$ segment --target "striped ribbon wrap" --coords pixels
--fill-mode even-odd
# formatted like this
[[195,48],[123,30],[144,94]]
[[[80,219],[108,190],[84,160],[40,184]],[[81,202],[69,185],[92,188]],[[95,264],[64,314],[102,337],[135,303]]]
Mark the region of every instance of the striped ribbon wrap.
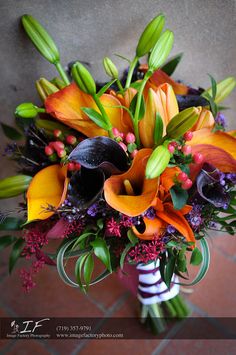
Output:
[[148,264],[138,264],[136,267],[138,271],[139,275],[138,294],[138,298],[140,302],[144,305],[149,305],[169,300],[175,297],[179,292],[178,277],[174,274],[171,281],[170,289],[168,289],[166,285],[162,280],[159,268],[160,264],[159,259]]

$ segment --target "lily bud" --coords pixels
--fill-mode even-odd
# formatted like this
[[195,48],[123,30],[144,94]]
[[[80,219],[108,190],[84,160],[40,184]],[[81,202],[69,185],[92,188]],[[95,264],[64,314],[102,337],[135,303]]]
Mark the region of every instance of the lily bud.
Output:
[[[228,77],[218,83],[217,84],[216,92],[215,103],[218,104],[223,101],[226,97],[228,97],[233,90],[236,86],[236,79],[233,77]],[[212,89],[210,88],[206,90],[202,95],[204,98],[204,94],[207,93],[211,95],[212,97]]]
[[96,94],[96,86],[95,82],[93,78],[89,72],[80,62],[77,62],[73,65],[72,70],[72,74],[73,78],[80,89],[85,93],[92,95]]
[[70,129],[66,128],[61,124],[56,121],[53,121],[44,119],[36,118],[35,121],[35,126],[39,129],[43,129],[47,135],[49,135],[53,136],[55,130],[59,130],[61,131],[63,135],[70,134]]
[[140,37],[136,50],[136,56],[139,58],[149,53],[149,51],[153,48],[160,36],[165,23],[165,17],[163,14],[159,14],[161,15],[156,16],[146,27]]
[[152,50],[148,61],[149,69],[152,72],[156,71],[157,69],[163,65],[167,58],[172,48],[174,40],[174,35],[172,31],[168,30],[166,30],[160,37]]
[[25,175],[16,175],[18,176],[13,176],[0,180],[0,197],[1,199],[13,197],[17,196],[21,194],[26,191],[32,178],[32,177]]
[[67,86],[65,84],[60,78],[56,77],[52,79],[51,82],[51,83],[57,87],[58,89],[62,89]]
[[15,114],[23,118],[33,118],[37,116],[38,112],[38,110],[36,106],[31,103],[22,103],[16,107]]
[[40,79],[36,81],[36,88],[39,95],[43,102],[45,101],[48,96],[60,90],[53,84],[44,78],[40,78]]
[[187,131],[191,129],[198,119],[200,113],[200,109],[195,107],[185,109],[171,119],[166,128],[167,136],[171,138],[178,138],[184,135]]
[[55,43],[51,37],[38,21],[32,16],[27,14],[22,16],[22,23],[25,30],[27,34],[37,49],[45,59],[49,61],[50,63],[55,64],[59,62],[60,60],[60,55]]
[[118,79],[119,74],[118,71],[117,67],[115,65],[112,61],[112,60],[107,57],[106,56],[103,60],[103,64],[106,74],[112,78],[117,79]]
[[145,173],[147,179],[152,179],[158,177],[164,171],[168,164],[170,160],[171,155],[167,148],[163,145],[160,145],[154,150],[148,160]]

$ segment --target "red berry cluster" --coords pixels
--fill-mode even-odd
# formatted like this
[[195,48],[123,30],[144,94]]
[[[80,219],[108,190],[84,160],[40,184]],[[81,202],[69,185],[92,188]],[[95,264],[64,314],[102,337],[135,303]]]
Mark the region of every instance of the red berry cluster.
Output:
[[135,136],[133,133],[129,132],[126,134],[125,134],[121,132],[116,128],[113,128],[112,131],[115,139],[125,152],[130,154],[130,157],[133,159],[137,153],[138,152],[137,147],[135,143]]
[[[72,135],[68,135],[64,136],[61,130],[57,129],[56,128],[53,132],[53,136],[58,140],[52,141],[45,147],[45,153],[49,158],[51,161],[55,161],[59,158],[63,161],[71,151],[71,147],[75,146],[78,142],[77,138],[76,137]],[[71,162],[69,163],[68,164],[68,170],[70,171],[79,170],[81,166],[80,165],[80,164],[75,162]]]

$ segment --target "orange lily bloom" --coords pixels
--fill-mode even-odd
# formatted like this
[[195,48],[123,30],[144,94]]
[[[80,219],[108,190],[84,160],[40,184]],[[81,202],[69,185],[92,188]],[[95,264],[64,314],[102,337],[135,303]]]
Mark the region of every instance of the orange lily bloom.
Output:
[[53,165],[43,169],[36,174],[33,178],[29,186],[27,193],[27,197],[28,217],[27,222],[30,222],[34,220],[43,220],[48,218],[53,215],[54,212],[48,212],[44,210],[50,205],[57,208],[63,203],[66,197],[68,182],[67,174],[67,170],[66,166],[62,167],[59,165]]
[[191,211],[192,207],[186,204],[181,210],[175,210],[171,201],[169,191],[171,187],[175,184],[174,179],[176,175],[180,172],[180,169],[176,167],[172,168],[167,168],[164,172],[160,177],[160,183],[157,197],[154,202],[153,206],[156,211],[156,215],[157,217],[153,220],[146,218],[142,219],[145,225],[145,229],[143,233],[141,233],[133,226],[133,231],[139,239],[150,240],[157,236],[161,236],[164,232],[167,225],[170,224],[184,236],[188,242],[195,242],[195,237],[193,232],[187,221],[184,216]]
[[[77,87],[75,83],[73,83],[55,93],[48,96],[45,101],[46,112],[50,114],[57,119],[66,125],[71,127],[89,137],[99,136],[107,136],[107,132],[98,126],[91,120],[88,117],[81,109],[81,107],[87,107],[92,108],[99,112],[99,111],[93,99],[90,95],[84,93]],[[118,128],[121,131],[127,131],[126,125],[123,121],[123,109],[119,107],[112,107],[115,106],[120,106],[118,99],[113,96],[108,94],[103,94],[100,98],[106,112],[113,126]]]

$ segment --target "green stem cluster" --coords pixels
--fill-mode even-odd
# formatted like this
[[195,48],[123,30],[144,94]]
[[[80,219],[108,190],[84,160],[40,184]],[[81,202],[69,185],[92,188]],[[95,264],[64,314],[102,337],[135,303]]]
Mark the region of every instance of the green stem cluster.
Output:
[[129,88],[129,87],[131,83],[133,73],[139,59],[136,55],[130,65],[126,81],[125,88],[125,89]]
[[55,66],[59,73],[62,79],[67,86],[68,84],[69,86],[70,82],[60,62],[56,62],[58,63],[55,63]]
[[93,97],[94,100],[102,115],[109,128],[108,131],[109,136],[110,138],[114,138],[114,136],[112,130],[112,126],[108,116],[98,96],[96,95],[98,94],[94,94]]

